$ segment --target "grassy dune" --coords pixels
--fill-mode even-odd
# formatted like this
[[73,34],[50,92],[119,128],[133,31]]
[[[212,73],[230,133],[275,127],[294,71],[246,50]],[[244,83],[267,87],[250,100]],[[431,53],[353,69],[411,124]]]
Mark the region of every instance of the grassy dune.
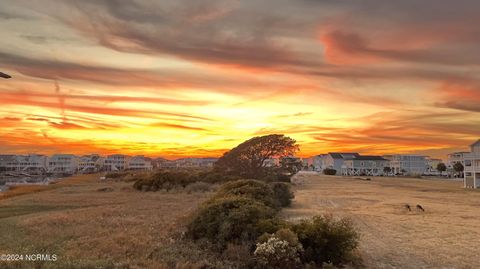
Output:
[[[178,235],[182,228],[181,222],[202,201],[207,198],[208,194],[179,192],[165,193],[144,193],[133,190],[132,183],[116,182],[101,182],[98,175],[85,175],[68,179],[59,183],[30,192],[30,188],[19,187],[18,193],[0,201],[0,254],[19,253],[36,253],[57,254],[59,261],[42,263],[22,262],[0,264],[0,268],[35,268],[62,268],[77,265],[73,268],[121,268],[127,265],[131,268],[169,268],[174,264],[190,259],[204,259],[199,249],[197,258],[193,245],[186,247],[189,251],[182,256],[181,250],[185,248],[179,245]],[[104,192],[99,190],[110,187],[114,191]]]
[[14,186],[10,187],[9,192],[0,192],[0,200],[22,195],[51,190],[61,187],[76,185],[82,185],[89,184],[96,181],[99,177],[99,175],[76,175],[78,176],[69,177],[64,179],[60,179],[53,184],[47,185],[24,185]]

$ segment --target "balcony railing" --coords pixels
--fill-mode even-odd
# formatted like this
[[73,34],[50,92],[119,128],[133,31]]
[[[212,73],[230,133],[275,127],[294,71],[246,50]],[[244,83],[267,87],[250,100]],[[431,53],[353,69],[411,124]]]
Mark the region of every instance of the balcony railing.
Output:
[[474,160],[472,159],[480,160],[480,153],[467,153],[469,154],[464,154],[464,159],[467,160]]

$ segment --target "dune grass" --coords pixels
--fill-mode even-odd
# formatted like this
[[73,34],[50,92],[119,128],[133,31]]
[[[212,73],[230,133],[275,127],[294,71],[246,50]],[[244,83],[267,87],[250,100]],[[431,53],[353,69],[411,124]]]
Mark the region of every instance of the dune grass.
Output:
[[[99,175],[82,175],[66,179],[52,185],[46,186],[39,191],[35,188],[19,187],[22,191],[0,200],[0,253],[38,253],[59,255],[57,262],[28,262],[0,263],[0,268],[153,268],[169,268],[177,264],[188,264],[192,261],[200,262],[205,259],[214,259],[187,245],[180,239],[183,228],[184,220],[200,203],[208,198],[209,193],[189,192],[181,190],[170,192],[161,191],[153,193],[146,193],[134,190],[131,182],[99,180]],[[110,188],[111,192],[100,192],[104,188]],[[178,249],[182,250],[183,255],[176,255]]]

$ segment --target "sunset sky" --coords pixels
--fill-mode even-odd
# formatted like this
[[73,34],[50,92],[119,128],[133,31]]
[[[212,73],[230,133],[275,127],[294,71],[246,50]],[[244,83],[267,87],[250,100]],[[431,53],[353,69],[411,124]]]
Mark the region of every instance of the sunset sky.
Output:
[[185,156],[218,156],[226,150],[253,136],[275,133],[283,133],[297,140],[301,146],[301,157],[331,151],[354,151],[371,154],[394,153],[420,153],[442,158],[449,151],[464,150],[480,136],[480,1],[414,0],[390,1],[303,0],[107,1],[92,0],[80,1],[39,1],[5,0],[0,2],[0,69],[14,78],[0,80],[0,153],[123,153],[174,158]]

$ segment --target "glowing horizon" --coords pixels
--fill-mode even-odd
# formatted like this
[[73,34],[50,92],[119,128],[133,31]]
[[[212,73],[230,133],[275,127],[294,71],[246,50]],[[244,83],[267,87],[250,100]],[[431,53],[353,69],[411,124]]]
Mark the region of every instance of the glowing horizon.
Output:
[[14,77],[0,82],[0,153],[40,153],[106,154],[117,153],[175,158],[188,156],[201,157],[218,157],[225,151],[254,136],[281,133],[296,139],[301,148],[299,155],[303,157],[335,151],[354,151],[366,154],[414,153],[443,158],[448,152],[464,150],[480,137],[479,35],[477,11],[480,4],[464,1],[457,2],[454,13],[448,1],[402,1],[397,3],[369,0],[362,3],[319,1],[215,1],[138,1],[121,4],[104,1],[75,2],[50,0],[39,2],[19,0],[0,3],[0,70]]

